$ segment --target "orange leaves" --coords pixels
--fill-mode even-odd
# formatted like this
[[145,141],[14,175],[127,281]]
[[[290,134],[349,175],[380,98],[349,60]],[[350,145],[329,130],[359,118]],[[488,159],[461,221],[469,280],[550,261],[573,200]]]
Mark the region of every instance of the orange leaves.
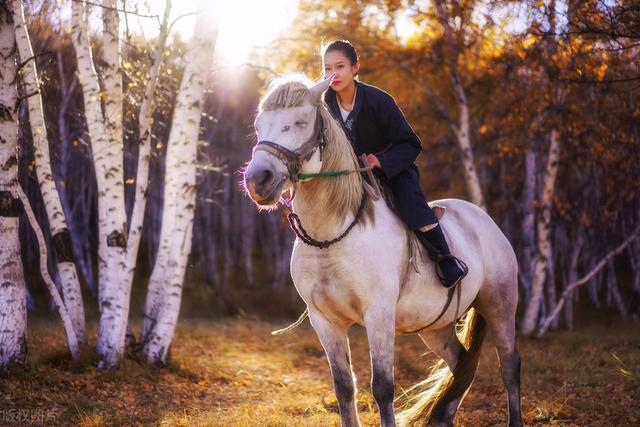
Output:
[[596,75],[598,80],[601,81],[603,80],[608,67],[607,63],[605,62],[598,67],[596,71]]

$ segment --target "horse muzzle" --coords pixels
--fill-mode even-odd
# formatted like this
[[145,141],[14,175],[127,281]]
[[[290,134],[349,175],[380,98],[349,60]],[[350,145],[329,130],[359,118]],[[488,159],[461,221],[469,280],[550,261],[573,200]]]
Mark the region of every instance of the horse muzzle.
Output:
[[276,204],[280,198],[284,184],[288,176],[283,176],[267,168],[253,168],[249,167],[245,173],[244,182],[245,187],[251,199],[260,206],[267,206]]

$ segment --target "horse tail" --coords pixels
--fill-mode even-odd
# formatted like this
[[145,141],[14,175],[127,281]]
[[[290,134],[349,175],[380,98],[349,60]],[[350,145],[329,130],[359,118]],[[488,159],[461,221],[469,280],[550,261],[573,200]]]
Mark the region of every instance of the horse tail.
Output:
[[429,377],[413,386],[408,392],[418,389],[423,389],[405,403],[408,408],[399,414],[398,421],[402,426],[427,425],[432,425],[436,416],[451,402],[465,395],[473,381],[478,364],[482,344],[484,340],[486,329],[486,321],[473,307],[466,315],[462,322],[461,328],[458,332],[458,337],[465,348],[461,353],[453,374],[442,359],[432,365]]

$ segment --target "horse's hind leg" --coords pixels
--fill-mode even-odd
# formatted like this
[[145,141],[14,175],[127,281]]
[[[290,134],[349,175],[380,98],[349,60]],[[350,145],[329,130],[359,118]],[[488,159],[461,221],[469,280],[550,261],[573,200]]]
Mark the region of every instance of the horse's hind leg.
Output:
[[339,327],[330,322],[322,315],[310,310],[309,316],[312,325],[326,353],[332,374],[334,383],[334,388],[340,411],[341,423],[343,427],[360,426],[355,400],[356,391],[354,379],[351,367],[350,352],[347,333],[347,328]]
[[508,394],[508,403],[509,425],[519,427],[523,425],[521,416],[520,395],[520,357],[515,344],[516,329],[515,318],[517,303],[517,278],[514,277],[501,289],[492,285],[485,285],[481,288],[475,306],[486,320],[489,329],[492,333],[500,365],[500,372]]
[[[453,325],[436,330],[422,332],[418,334],[428,347],[439,357],[444,360],[451,372],[453,372],[464,349],[455,333]],[[435,426],[453,426],[456,413],[461,400],[463,396],[460,397],[450,402],[436,413],[433,420]]]

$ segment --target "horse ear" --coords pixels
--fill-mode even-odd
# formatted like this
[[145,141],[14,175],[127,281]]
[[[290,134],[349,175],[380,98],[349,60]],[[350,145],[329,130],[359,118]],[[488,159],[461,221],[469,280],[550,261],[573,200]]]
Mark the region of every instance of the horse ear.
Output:
[[332,82],[335,75],[335,72],[333,74],[321,82],[310,88],[308,98],[309,102],[313,105],[319,105],[321,100],[322,94],[328,89]]

